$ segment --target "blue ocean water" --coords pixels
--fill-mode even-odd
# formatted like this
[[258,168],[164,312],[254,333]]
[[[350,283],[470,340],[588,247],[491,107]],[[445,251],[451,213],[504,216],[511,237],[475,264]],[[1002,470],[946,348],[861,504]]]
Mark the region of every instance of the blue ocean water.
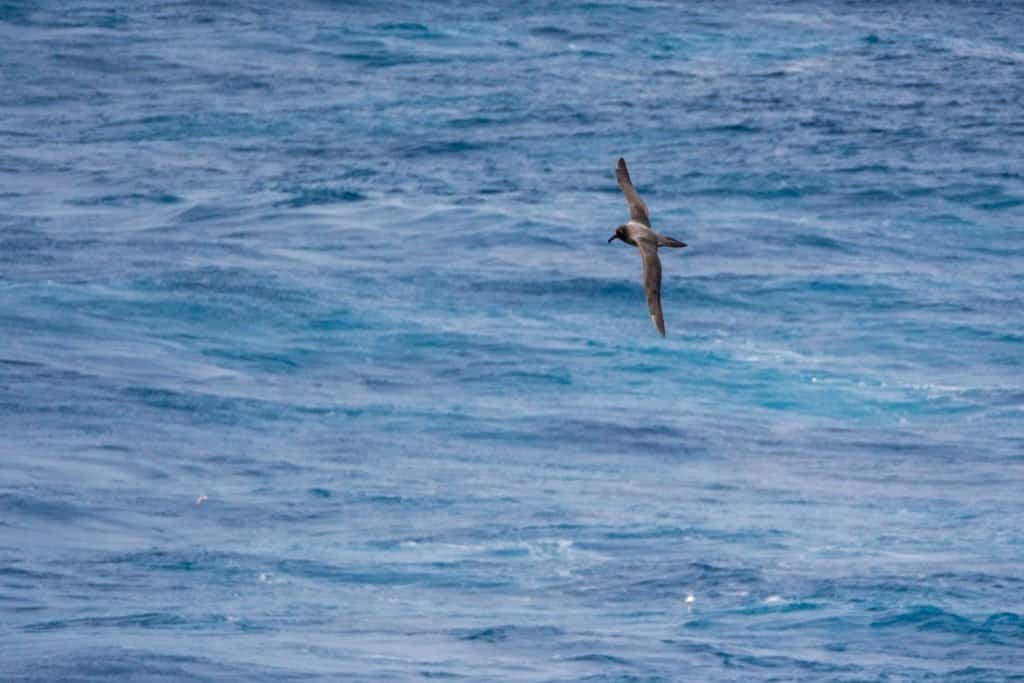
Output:
[[[592,3],[560,8],[541,3],[14,2],[0,2],[0,676],[2,681],[297,681],[458,679],[480,681],[1024,680],[1024,10],[1020,3]],[[606,240],[628,214],[613,173],[623,155],[659,229],[691,246],[663,253],[667,340],[658,337],[647,316],[636,250]]]

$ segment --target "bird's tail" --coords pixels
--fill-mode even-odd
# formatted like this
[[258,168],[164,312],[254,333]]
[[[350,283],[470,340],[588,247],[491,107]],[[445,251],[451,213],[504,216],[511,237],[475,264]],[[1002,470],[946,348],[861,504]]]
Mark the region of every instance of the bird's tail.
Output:
[[686,247],[686,244],[676,239],[658,234],[657,243],[660,248],[662,246],[666,247],[679,248]]

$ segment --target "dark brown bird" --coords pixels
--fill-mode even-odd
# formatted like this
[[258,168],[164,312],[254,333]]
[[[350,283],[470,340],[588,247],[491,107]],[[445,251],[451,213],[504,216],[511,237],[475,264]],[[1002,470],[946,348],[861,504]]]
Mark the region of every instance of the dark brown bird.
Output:
[[633,186],[624,159],[620,158],[617,165],[616,174],[618,185],[626,197],[630,211],[630,221],[618,227],[615,233],[607,242],[618,239],[639,248],[643,265],[644,285],[650,316],[660,335],[665,336],[665,326],[661,303],[661,264],[658,254],[658,247],[683,248],[687,244],[655,232],[651,227],[647,207]]

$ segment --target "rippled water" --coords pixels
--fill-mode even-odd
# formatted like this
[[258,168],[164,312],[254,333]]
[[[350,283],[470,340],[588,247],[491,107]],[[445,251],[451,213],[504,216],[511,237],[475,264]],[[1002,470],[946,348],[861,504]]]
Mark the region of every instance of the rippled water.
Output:
[[[1024,10],[1019,3],[854,5],[848,3],[499,5],[461,4],[13,2],[0,2],[0,672],[3,680],[153,681],[412,680],[434,677],[497,681],[839,680],[1024,679],[1024,170]],[[628,215],[612,171],[623,155],[659,229],[691,246],[663,254],[667,339],[658,338],[646,314],[636,251],[605,240]]]

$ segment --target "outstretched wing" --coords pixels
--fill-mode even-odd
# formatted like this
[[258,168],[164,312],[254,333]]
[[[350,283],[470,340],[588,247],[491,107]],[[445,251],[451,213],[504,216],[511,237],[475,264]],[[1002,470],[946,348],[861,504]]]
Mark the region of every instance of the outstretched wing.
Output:
[[660,293],[662,273],[656,244],[647,240],[641,240],[636,243],[642,256],[644,287],[650,316],[657,329],[663,337],[666,333],[662,310]]
[[630,219],[650,227],[647,206],[636,191],[630,178],[626,164],[623,158],[620,158],[617,165],[616,174],[617,181],[620,188],[626,197],[630,208]]

